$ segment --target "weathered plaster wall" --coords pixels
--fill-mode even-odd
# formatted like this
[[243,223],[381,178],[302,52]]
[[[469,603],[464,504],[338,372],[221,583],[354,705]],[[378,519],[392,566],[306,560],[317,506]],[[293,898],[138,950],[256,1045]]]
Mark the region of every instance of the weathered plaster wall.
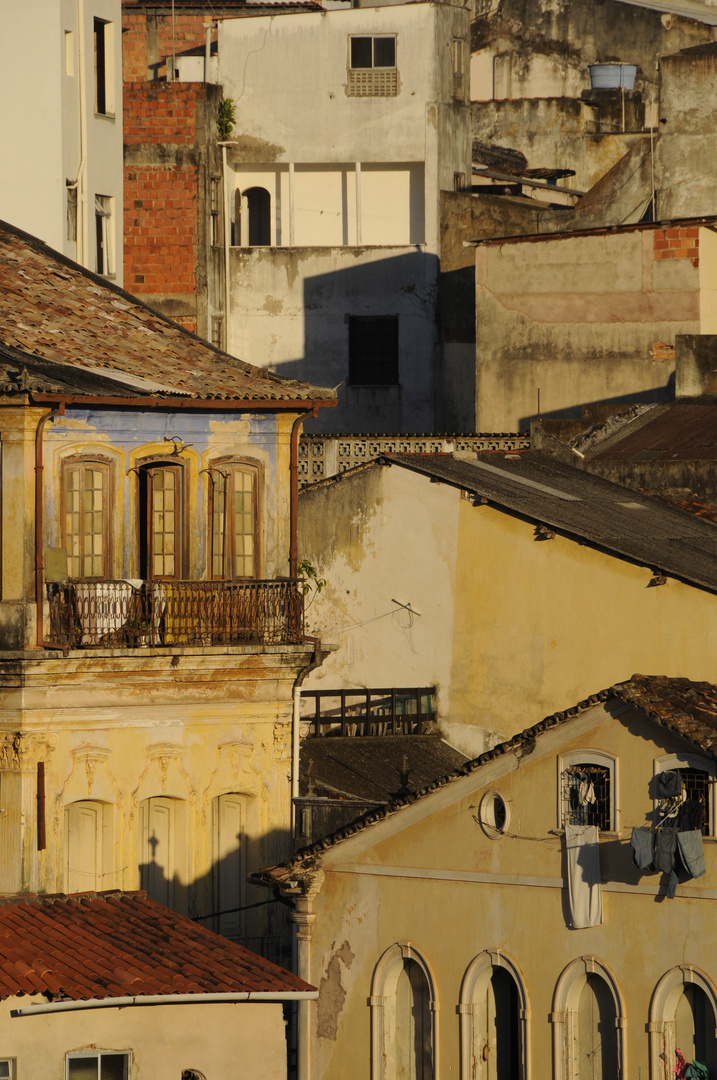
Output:
[[[434,352],[436,339],[437,259],[421,248],[308,248],[231,249],[231,316],[229,348],[236,355],[288,377],[304,379],[316,385],[337,386],[339,404],[326,415],[306,422],[306,431],[346,431],[371,433],[391,431],[433,431]],[[348,320],[348,316],[398,315],[399,384],[386,386],[350,385],[348,378]]]
[[715,169],[712,148],[717,121],[717,92],[714,87],[717,70],[717,53],[664,56],[660,61],[659,134],[656,150],[656,175],[658,191],[658,216],[662,221],[677,217],[706,215],[717,212],[714,177]]
[[[622,1034],[629,1073],[649,1076],[649,1024],[652,992],[663,975],[680,965],[705,973],[713,988],[717,982],[717,952],[711,930],[717,886],[717,844],[705,841],[706,875],[679,887],[676,899],[656,902],[662,874],[641,875],[632,864],[629,830],[650,820],[653,809],[650,786],[657,759],[672,753],[684,753],[687,745],[632,712],[619,723],[597,707],[538,745],[538,754],[504,755],[469,778],[456,782],[323,854],[324,883],[316,899],[310,976],[317,987],[326,979],[335,992],[311,1006],[312,1056],[317,1075],[364,1078],[370,1075],[372,975],[382,953],[397,942],[409,943],[430,969],[438,1015],[436,1061],[441,1076],[460,1076],[460,1066],[461,982],[472,960],[487,950],[500,951],[513,966],[528,1002],[526,1022],[530,1076],[553,1076],[554,993],[562,971],[578,957],[593,957],[611,973],[624,1007]],[[568,900],[558,806],[560,754],[587,747],[616,756],[621,831],[602,835],[600,846],[603,887],[603,924],[578,931],[567,928]],[[498,790],[509,808],[508,835],[491,840],[476,821],[480,799],[489,790]]]
[[[490,507],[475,507],[457,491],[395,467],[371,467],[304,490],[299,499],[300,558],[309,558],[328,584],[306,614],[312,632],[341,646],[307,682],[307,688],[437,685],[439,721],[446,739],[471,756],[550,714],[640,670],[709,680],[717,679],[715,614],[717,598],[671,579],[660,588],[648,588],[651,572],[563,537],[536,542],[534,526]],[[421,615],[412,616],[392,602],[409,604]]]
[[17,1059],[18,1075],[65,1077],[67,1052],[103,1050],[131,1053],[131,1075],[146,1080],[151,1077],[180,1076],[185,1069],[195,1069],[207,1076],[233,1077],[239,1080],[284,1080],[286,1073],[286,1048],[282,1003],[198,1004],[107,1009],[11,1018],[10,1009],[30,1007],[34,997],[6,999],[0,1007],[0,1018],[5,1056]]
[[604,235],[570,237],[478,247],[476,260],[477,308],[477,357],[476,402],[477,430],[522,430],[539,410],[545,416],[579,416],[581,405],[604,400],[667,400],[669,396],[674,362],[651,358],[650,351],[657,341],[672,343],[675,334],[700,332],[700,274],[696,237],[680,236],[689,228],[672,230],[675,236],[651,227]]

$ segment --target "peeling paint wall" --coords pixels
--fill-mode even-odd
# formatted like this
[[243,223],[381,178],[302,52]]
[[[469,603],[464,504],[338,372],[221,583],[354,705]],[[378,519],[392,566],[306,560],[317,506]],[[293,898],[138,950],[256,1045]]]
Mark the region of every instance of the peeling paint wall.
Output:
[[[594,970],[613,979],[624,1013],[618,1023],[625,1050],[626,1075],[651,1077],[651,999],[659,980],[682,965],[686,979],[705,976],[714,993],[717,952],[712,931],[717,877],[717,844],[705,841],[706,875],[680,886],[675,900],[664,897],[664,875],[637,871],[631,859],[630,830],[651,821],[654,809],[651,785],[657,762],[671,754],[685,754],[686,743],[633,711],[617,721],[601,704],[539,741],[535,753],[521,757],[510,753],[321,854],[320,867],[326,877],[314,904],[312,967],[304,974],[318,985],[331,963],[338,942],[347,941],[355,958],[343,975],[346,996],[339,1014],[336,1039],[323,1037],[312,1022],[312,1062],[317,1076],[369,1077],[373,1048],[382,1045],[376,1027],[382,1008],[389,1011],[393,988],[372,982],[382,954],[397,943],[419,955],[430,974],[438,1020],[435,1050],[436,1075],[461,1077],[466,1052],[482,1063],[489,1032],[478,1027],[485,1012],[485,981],[468,994],[465,978],[474,959],[483,958],[490,978],[492,963],[516,981],[522,992],[514,1029],[521,1031],[530,1076],[542,1079],[559,1074],[553,1039],[562,1047],[561,1027],[569,1018],[556,1010],[556,987],[567,966],[581,957],[598,962]],[[561,756],[590,748],[615,757],[620,828],[600,835],[603,924],[579,930],[570,928],[560,797]],[[505,835],[496,837],[480,826],[480,801],[492,790],[503,797],[509,818]],[[311,1006],[316,1018],[323,1007],[321,999]],[[460,1037],[473,1022],[473,1037]],[[660,1064],[660,1037],[653,1063]],[[708,1044],[715,1045],[707,1023]]]
[[[306,689],[437,686],[438,719],[445,738],[471,757],[553,712],[637,671],[661,671],[696,679],[715,680],[717,597],[671,579],[661,588],[647,588],[652,572],[563,537],[536,543],[534,526],[491,507],[475,507],[456,490],[400,468],[372,465],[335,480],[314,485],[300,493],[300,558],[309,558],[328,584],[306,612],[311,632],[340,647],[306,680]],[[412,616],[394,602],[409,604],[418,614]]]

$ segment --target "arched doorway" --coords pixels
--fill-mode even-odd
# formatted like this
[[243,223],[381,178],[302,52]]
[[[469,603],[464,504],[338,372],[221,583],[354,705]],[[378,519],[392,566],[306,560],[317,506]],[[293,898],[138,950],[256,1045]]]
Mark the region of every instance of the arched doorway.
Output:
[[527,1026],[529,1013],[523,979],[513,961],[496,949],[482,953],[474,959],[465,974],[461,990],[461,1080],[527,1080],[529,1075]]

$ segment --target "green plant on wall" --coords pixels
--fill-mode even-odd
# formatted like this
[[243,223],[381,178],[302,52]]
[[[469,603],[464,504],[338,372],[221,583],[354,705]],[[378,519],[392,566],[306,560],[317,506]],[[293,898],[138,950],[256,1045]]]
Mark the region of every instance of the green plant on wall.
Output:
[[217,126],[218,136],[220,141],[225,141],[229,139],[232,133],[235,123],[235,108],[233,99],[229,98],[223,98],[220,102],[217,119]]

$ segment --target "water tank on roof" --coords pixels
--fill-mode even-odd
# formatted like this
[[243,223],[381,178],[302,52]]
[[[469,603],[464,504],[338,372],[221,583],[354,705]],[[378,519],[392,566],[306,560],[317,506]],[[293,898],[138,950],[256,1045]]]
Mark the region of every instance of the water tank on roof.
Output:
[[623,88],[627,90],[633,90],[637,69],[636,65],[618,63],[588,64],[590,79],[591,89]]

